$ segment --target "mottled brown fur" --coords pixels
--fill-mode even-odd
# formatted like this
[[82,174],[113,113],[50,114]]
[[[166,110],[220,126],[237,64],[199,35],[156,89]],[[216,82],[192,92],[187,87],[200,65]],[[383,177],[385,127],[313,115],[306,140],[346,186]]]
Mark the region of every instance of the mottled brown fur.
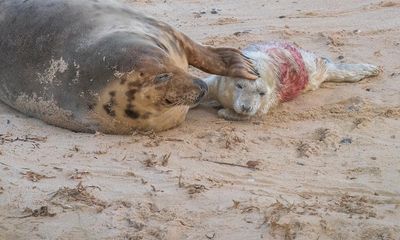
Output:
[[8,37],[0,39],[0,100],[13,107],[29,115],[43,120],[51,124],[77,131],[92,132],[97,131],[116,134],[128,134],[137,129],[154,130],[159,131],[175,127],[183,121],[190,106],[198,102],[208,89],[205,83],[187,72],[189,64],[209,73],[251,79],[257,79],[257,74],[250,61],[238,50],[230,48],[215,48],[202,46],[167,24],[148,17],[119,2],[110,0],[85,1],[77,0],[37,0],[33,1],[15,0],[2,0],[0,4],[0,35]]

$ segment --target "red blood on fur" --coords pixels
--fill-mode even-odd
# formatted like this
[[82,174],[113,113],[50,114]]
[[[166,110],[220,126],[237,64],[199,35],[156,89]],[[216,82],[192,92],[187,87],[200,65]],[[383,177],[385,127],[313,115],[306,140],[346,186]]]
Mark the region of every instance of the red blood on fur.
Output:
[[[299,95],[305,88],[308,83],[309,79],[308,73],[306,69],[304,61],[297,47],[288,43],[270,42],[263,44],[258,44],[250,46],[247,50],[256,50],[265,52],[277,61],[279,71],[278,75],[280,83],[278,89],[278,94],[280,101],[288,101],[293,99]],[[285,50],[290,52],[291,59],[287,57],[284,52]]]
[[288,44],[284,44],[283,47],[290,52],[294,59],[297,66],[292,62],[287,59],[281,63],[279,67],[280,69],[280,80],[279,78],[281,84],[279,90],[279,96],[281,101],[288,101],[293,99],[299,95],[305,88],[309,80],[307,71],[303,60],[301,54],[296,47]]

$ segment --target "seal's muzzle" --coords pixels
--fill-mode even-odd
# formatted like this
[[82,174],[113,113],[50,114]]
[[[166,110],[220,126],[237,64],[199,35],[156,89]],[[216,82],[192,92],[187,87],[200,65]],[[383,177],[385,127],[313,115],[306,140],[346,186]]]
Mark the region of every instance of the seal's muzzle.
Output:
[[200,91],[200,93],[197,99],[196,98],[196,103],[199,103],[201,101],[208,91],[208,87],[206,83],[200,79],[197,79],[193,80],[194,83],[195,84],[199,87]]

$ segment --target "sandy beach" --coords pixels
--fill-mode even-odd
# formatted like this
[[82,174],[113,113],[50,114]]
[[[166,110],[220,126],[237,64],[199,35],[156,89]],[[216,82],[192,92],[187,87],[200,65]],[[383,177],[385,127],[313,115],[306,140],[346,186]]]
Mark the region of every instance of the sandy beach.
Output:
[[[211,0],[125,0],[136,9],[170,24],[200,43],[215,46],[243,47],[256,41],[281,40],[293,42],[309,50],[338,62],[375,64],[383,67],[383,74],[357,83],[325,83],[319,90],[304,94],[292,101],[279,105],[267,115],[243,122],[229,122],[217,117],[217,110],[209,106],[201,106],[190,111],[185,123],[179,127],[165,132],[119,136],[77,133],[51,126],[17,112],[0,103],[0,239],[127,239],[132,240],[173,239],[212,239],[216,240],[291,239],[353,239],[400,240],[400,2],[375,0],[353,1],[305,1],[283,0],[272,1],[258,0],[245,1]],[[201,77],[207,75],[197,70],[192,70]]]

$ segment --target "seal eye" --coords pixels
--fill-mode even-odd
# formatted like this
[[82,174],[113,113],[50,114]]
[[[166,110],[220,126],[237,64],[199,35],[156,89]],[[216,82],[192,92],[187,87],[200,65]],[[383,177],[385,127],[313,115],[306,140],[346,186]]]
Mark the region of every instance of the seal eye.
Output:
[[172,105],[173,103],[173,102],[167,99],[165,99],[165,103],[168,105]]
[[168,81],[172,79],[173,74],[171,73],[162,73],[164,74],[160,74],[156,76],[154,80],[155,84],[160,84]]
[[239,89],[243,89],[243,86],[240,84],[236,84],[236,87]]
[[265,94],[265,92],[260,92],[259,94],[260,96],[264,96]]

